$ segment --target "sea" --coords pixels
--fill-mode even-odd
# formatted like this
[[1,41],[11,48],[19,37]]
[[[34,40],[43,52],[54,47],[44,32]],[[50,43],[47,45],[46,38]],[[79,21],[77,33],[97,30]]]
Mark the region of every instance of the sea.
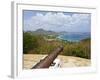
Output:
[[59,39],[68,41],[73,42],[78,42],[83,39],[90,38],[91,37],[91,33],[89,32],[68,32],[60,34],[57,38]]

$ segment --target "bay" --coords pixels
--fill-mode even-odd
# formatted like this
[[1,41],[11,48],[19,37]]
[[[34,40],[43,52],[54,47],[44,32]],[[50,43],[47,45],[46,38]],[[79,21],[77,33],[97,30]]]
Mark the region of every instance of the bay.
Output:
[[83,39],[90,38],[91,36],[90,32],[68,32],[60,34],[57,38],[63,40],[74,42],[77,42]]

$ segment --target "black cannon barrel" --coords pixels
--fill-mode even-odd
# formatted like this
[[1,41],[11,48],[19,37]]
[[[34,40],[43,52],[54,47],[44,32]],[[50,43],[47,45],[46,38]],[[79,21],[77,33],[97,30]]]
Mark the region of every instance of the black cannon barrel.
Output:
[[53,62],[58,55],[58,53],[59,55],[62,50],[63,52],[63,46],[58,47],[56,50],[53,51],[47,56],[42,60],[40,60],[40,62],[36,64],[36,65],[31,68],[31,69],[42,68],[49,68],[49,67]]

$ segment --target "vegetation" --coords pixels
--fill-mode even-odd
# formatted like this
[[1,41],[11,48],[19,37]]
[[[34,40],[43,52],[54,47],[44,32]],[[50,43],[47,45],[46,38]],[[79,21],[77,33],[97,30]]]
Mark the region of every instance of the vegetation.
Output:
[[91,58],[91,54],[89,53],[91,53],[90,46],[90,39],[86,40],[85,39],[79,42],[78,42],[74,43],[76,42],[70,43],[66,42],[68,43],[64,44],[64,49],[62,54],[64,55],[71,56],[75,56],[85,58]]
[[27,52],[37,47],[38,46],[37,42],[37,38],[36,37],[31,35],[30,33],[26,32],[23,34],[23,52],[25,53],[29,53]]
[[[49,35],[43,34],[36,34],[35,32],[35,34],[31,32],[24,32],[23,35],[23,53],[26,54],[30,53],[35,54],[48,54],[53,50],[59,46],[62,45],[64,46],[64,48],[63,52],[61,52],[62,55],[69,56],[75,56],[79,57],[86,58],[90,59],[92,57],[90,57],[91,55],[90,52],[91,54],[90,50],[91,52],[90,48],[91,44],[90,46],[90,38],[84,39],[79,42],[73,42],[65,41],[57,39],[54,39],[57,37],[54,37],[58,34],[54,35],[53,35],[47,34]],[[53,32],[51,33],[53,34]]]

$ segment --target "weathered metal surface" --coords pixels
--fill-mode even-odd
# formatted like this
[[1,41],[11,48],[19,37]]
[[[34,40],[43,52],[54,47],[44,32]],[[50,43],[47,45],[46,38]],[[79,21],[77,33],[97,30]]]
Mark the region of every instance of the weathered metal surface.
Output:
[[50,53],[49,55],[44,58],[45,59],[40,60],[40,62],[36,64],[36,65],[31,68],[34,69],[38,68],[36,69],[41,68],[49,68],[49,67],[53,62],[58,55],[58,53],[59,55],[62,50],[63,52],[63,46],[58,47],[56,50],[55,50]]

